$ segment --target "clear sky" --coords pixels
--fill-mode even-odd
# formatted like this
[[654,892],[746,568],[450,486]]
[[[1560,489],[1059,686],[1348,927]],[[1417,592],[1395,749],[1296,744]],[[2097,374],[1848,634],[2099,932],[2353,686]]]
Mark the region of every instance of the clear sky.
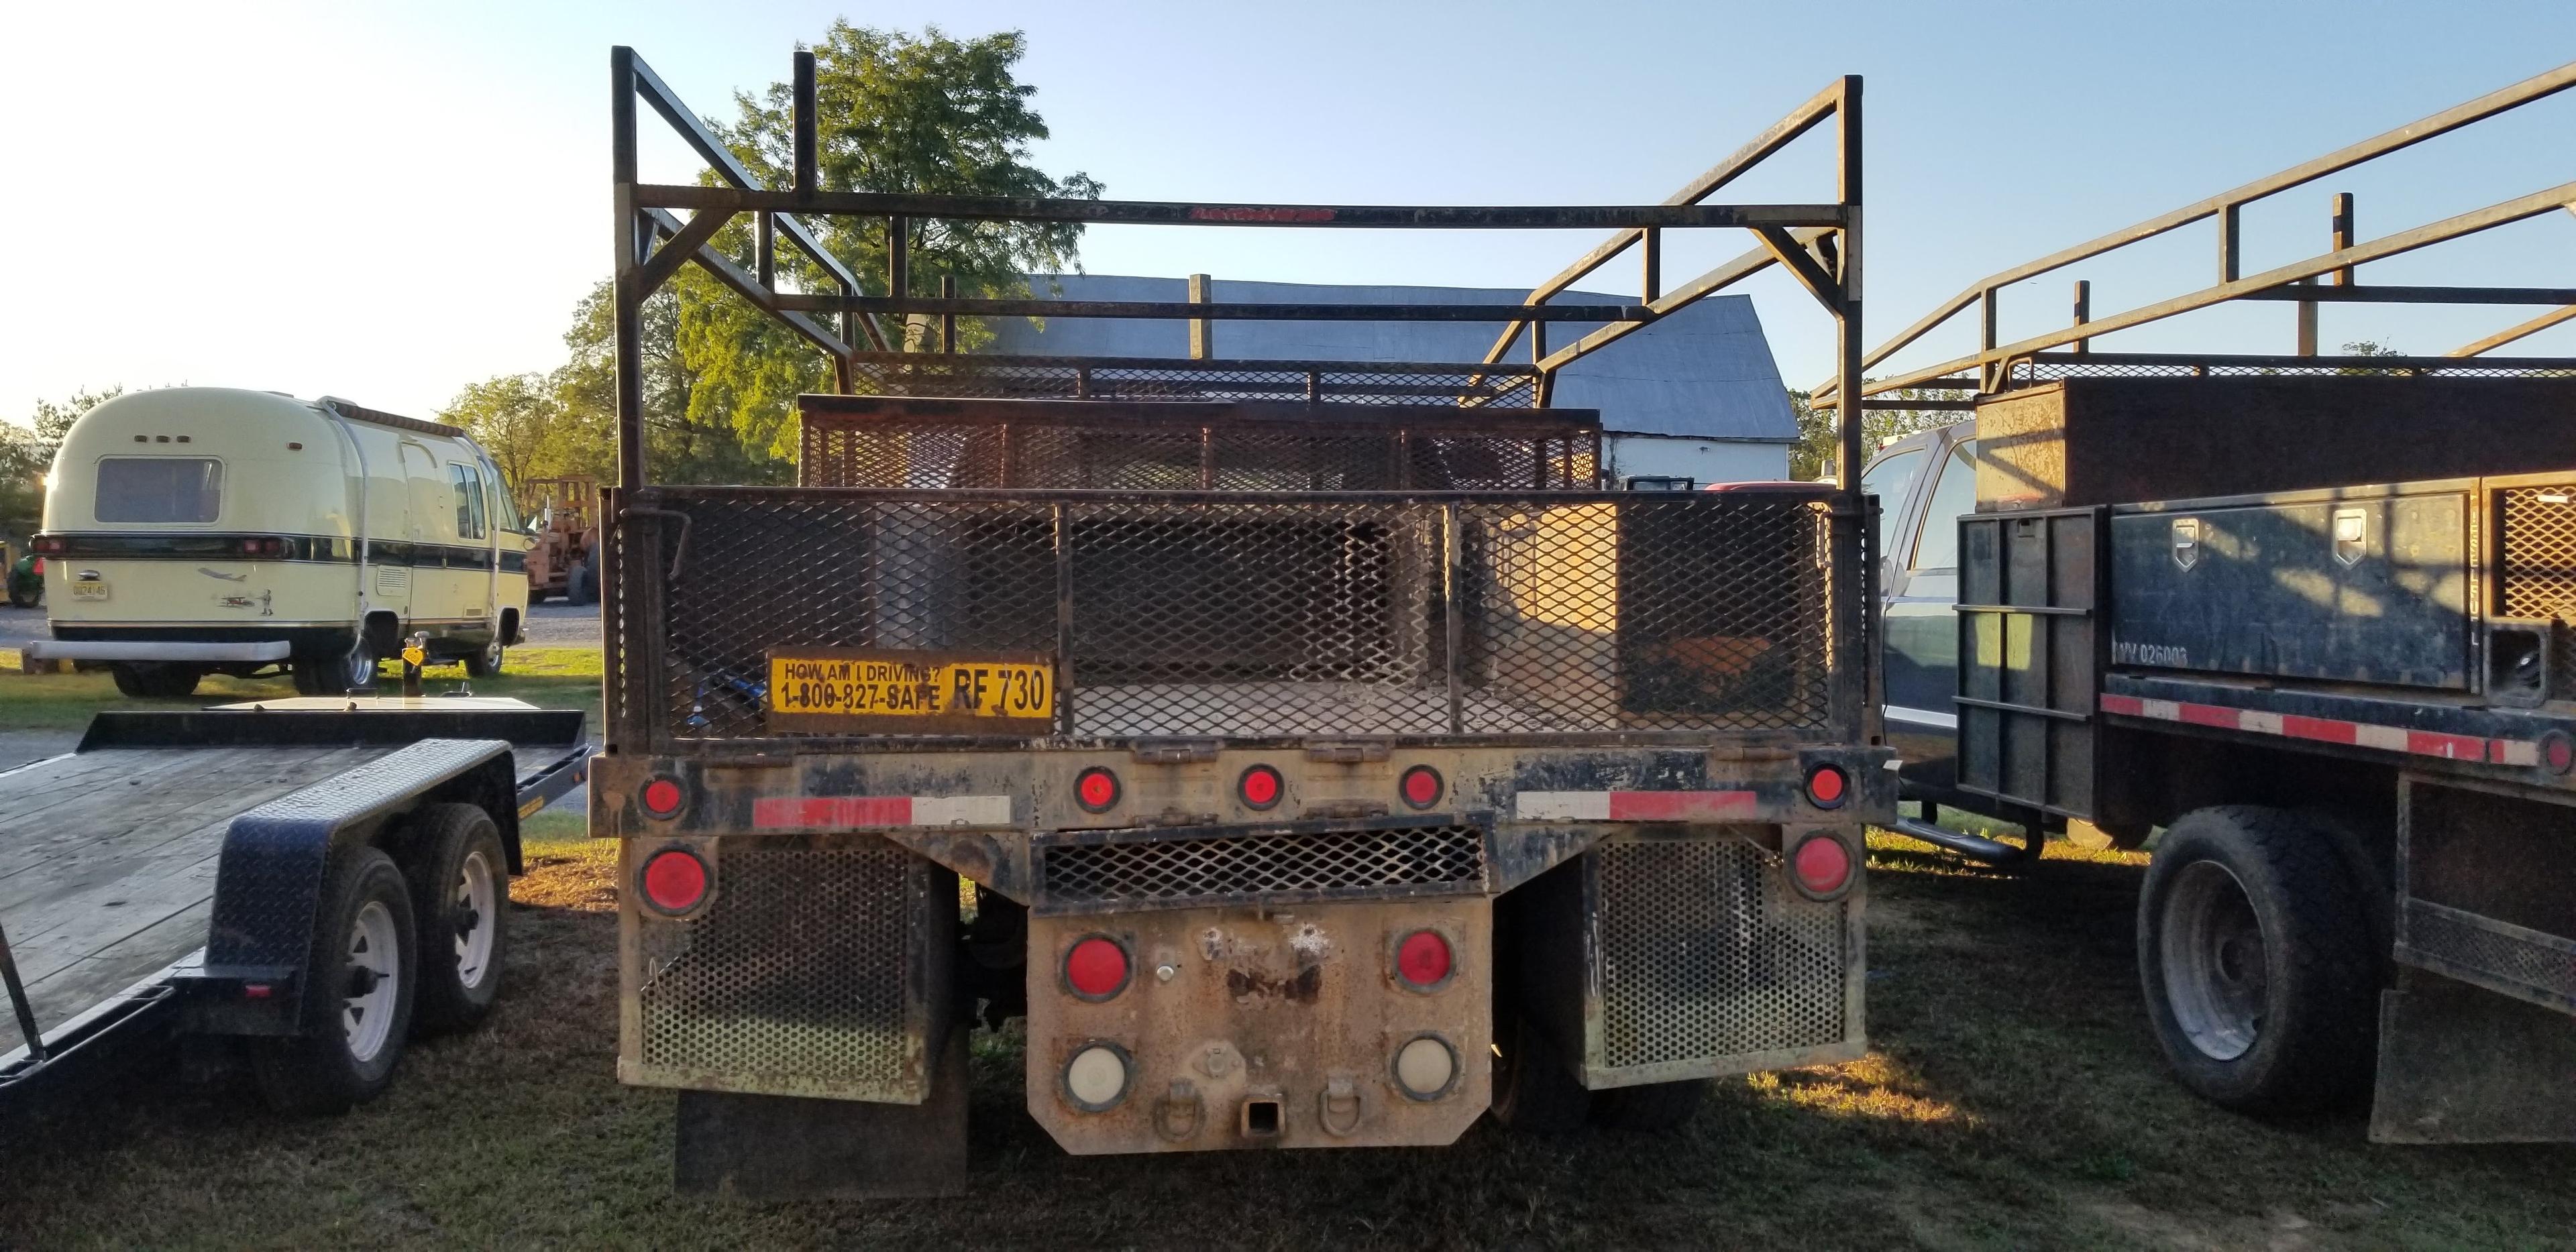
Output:
[[[739,3],[133,4],[14,5],[0,50],[0,106],[11,119],[0,226],[12,254],[0,314],[0,417],[87,385],[226,384],[344,397],[425,415],[476,378],[555,366],[570,309],[609,268],[606,50],[628,42],[701,112],[731,115],[730,92],[786,77],[791,49],[839,15],[866,25],[1028,32],[1024,77],[1053,130],[1039,163],[1100,178],[1113,198],[1392,203],[1652,203],[1842,72],[1867,75],[1868,337],[1875,342],[1978,276],[2214,192],[2576,58],[2576,4],[2487,2],[1844,3],[1137,2]],[[1124,228],[1094,231],[1082,249],[1090,272],[1526,287],[1593,244],[1591,233],[1299,232]],[[2364,238],[2572,179],[2573,92],[2361,176],[2325,181],[2248,212],[2247,272],[2321,248],[2329,193],[2355,191]],[[2205,284],[2214,252],[2206,225],[2130,261],[2035,281],[2005,304],[2007,339],[2062,322],[2068,277],[2093,277],[2097,314]],[[2563,215],[2515,227],[2442,262],[2406,259],[2363,270],[2362,281],[2571,284],[2576,221]],[[2323,334],[2437,354],[2537,311],[2328,306]],[[2291,348],[2289,306],[2253,306],[2096,343],[2102,349]],[[1803,386],[1829,373],[1829,323],[1777,276],[1752,287],[1787,378]],[[1810,139],[1778,173],[1739,183],[1734,198],[1797,201],[1830,196],[1825,147]],[[1742,250],[1741,232],[1669,244],[1668,282]],[[669,144],[648,153],[647,177],[684,182],[692,172]],[[1952,355],[1974,331],[1966,321],[1902,365]],[[2574,323],[2527,342],[2527,351],[2576,353]],[[1625,263],[1590,285],[1635,290]]]

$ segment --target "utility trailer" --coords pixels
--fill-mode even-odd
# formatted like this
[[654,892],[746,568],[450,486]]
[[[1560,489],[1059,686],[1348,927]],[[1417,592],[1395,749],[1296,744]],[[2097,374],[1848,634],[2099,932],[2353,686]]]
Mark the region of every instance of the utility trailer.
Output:
[[[645,471],[638,378],[621,369],[621,481],[606,504],[607,745],[594,764],[593,834],[621,840],[620,1078],[679,1091],[676,1163],[682,1189],[743,1196],[925,1194],[965,1187],[965,1025],[1026,1019],[1024,1105],[1065,1150],[1085,1154],[1448,1144],[1489,1109],[1522,1130],[1677,1123],[1715,1075],[1853,1059],[1864,1049],[1863,824],[1892,814],[1888,751],[1876,741],[1865,513],[1853,491],[1627,492],[1603,489],[1598,415],[1549,403],[1556,369],[1755,271],[1787,267],[1857,340],[1858,81],[1845,79],[1661,206],[1522,208],[1040,202],[838,192],[815,186],[808,148],[792,193],[766,191],[638,59],[616,52],[620,362],[639,359],[642,300],[678,265],[697,263],[830,356],[840,391],[805,398],[797,487],[654,486]],[[1150,304],[915,296],[903,244],[916,217],[1237,227],[1612,227],[1618,234],[1520,304],[1499,306]],[[1000,357],[888,350],[875,315],[1189,318],[1191,359]],[[1482,362],[1225,360],[1206,351],[1213,324],[1229,318],[1486,321],[1508,329]],[[1835,204],[1704,206],[1735,175],[1830,118],[1843,144]],[[716,171],[712,188],[636,184],[633,124],[639,95]],[[1656,267],[1662,229],[1748,227],[1756,250],[1666,294]],[[800,213],[879,218],[892,242],[885,283],[865,285],[806,235]],[[1627,248],[1644,246],[1647,294],[1637,305],[1556,305],[1549,298]],[[806,253],[805,295],[772,286],[781,239]],[[718,232],[747,212],[758,263],[741,268]],[[811,55],[798,54],[797,133],[814,134]],[[1581,319],[1607,324],[1550,353],[1542,327]],[[1533,363],[1501,359],[1526,331]]]
[[0,773],[0,964],[10,1008],[0,1027],[0,1119],[59,1110],[175,1039],[237,1041],[271,1106],[287,1112],[334,1112],[375,1095],[389,1079],[409,1033],[470,1029],[499,994],[506,948],[507,876],[520,871],[519,820],[583,782],[589,755],[579,711],[543,711],[506,698],[303,699],[184,712],[99,713],[74,752]]

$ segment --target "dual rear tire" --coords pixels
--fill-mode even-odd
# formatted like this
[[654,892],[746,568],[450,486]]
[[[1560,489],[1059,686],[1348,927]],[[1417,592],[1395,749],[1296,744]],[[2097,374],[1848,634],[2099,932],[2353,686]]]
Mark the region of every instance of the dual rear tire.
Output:
[[1704,1101],[1710,1083],[1705,1079],[1590,1090],[1580,1084],[1561,1048],[1527,1014],[1512,1014],[1498,1024],[1497,1056],[1493,1071],[1492,1111],[1497,1119],[1515,1132],[1537,1136],[1569,1135],[1590,1125],[1620,1132],[1667,1133],[1688,1122]]

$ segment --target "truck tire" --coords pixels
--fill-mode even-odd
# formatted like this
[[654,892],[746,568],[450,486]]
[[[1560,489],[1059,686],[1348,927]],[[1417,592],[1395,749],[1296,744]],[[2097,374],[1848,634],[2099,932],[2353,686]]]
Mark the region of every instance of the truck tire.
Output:
[[417,981],[417,941],[409,885],[388,855],[374,847],[359,846],[336,853],[317,902],[315,926],[297,1036],[251,1040],[253,1069],[265,1102],[278,1113],[296,1116],[334,1114],[376,1097],[389,1082],[407,1039]]
[[506,648],[497,638],[481,648],[465,654],[462,659],[465,671],[470,678],[485,678],[499,675],[504,669]]
[[112,676],[119,693],[129,698],[146,699],[182,699],[194,694],[204,672],[193,666],[178,663],[120,662],[111,667]]
[[335,695],[368,691],[375,685],[379,660],[362,638],[349,651],[342,653],[318,652],[296,654],[289,666],[297,691],[306,695]]
[[1652,1133],[1669,1132],[1687,1123],[1701,1107],[1711,1084],[1703,1079],[1606,1089],[1592,1092],[1592,1122],[1602,1127],[1618,1131]]
[[2365,1089],[2373,1071],[2380,961],[2370,945],[2365,899],[2327,829],[2295,813],[2255,806],[2218,806],[2187,813],[2166,831],[2141,887],[2136,934],[2141,986],[2158,1043],[2185,1086],[2214,1103],[2244,1112],[2281,1113],[2321,1110],[2344,1103]]
[[1512,1013],[1497,1024],[1497,1056],[1492,1069],[1491,1110],[1497,1120],[1517,1133],[1546,1137],[1566,1135],[1584,1128],[1590,1118],[1595,1094],[1583,1087],[1569,1070],[1559,1048],[1527,1014]]
[[410,855],[406,869],[418,931],[419,973],[412,1020],[416,1034],[464,1031],[479,1025],[498,996],[507,954],[507,861],[496,824],[482,808],[471,804],[445,803],[424,806],[407,821]]
[[565,601],[572,605],[589,605],[597,602],[597,588],[590,563],[585,560],[571,563],[566,572]]

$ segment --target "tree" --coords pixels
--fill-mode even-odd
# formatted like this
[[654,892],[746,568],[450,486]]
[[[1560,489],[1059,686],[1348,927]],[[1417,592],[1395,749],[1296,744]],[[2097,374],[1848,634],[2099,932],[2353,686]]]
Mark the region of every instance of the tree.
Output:
[[[1013,76],[1027,46],[1020,31],[958,41],[930,26],[918,36],[835,21],[816,47],[817,177],[824,189],[1007,197],[1098,198],[1102,185],[1082,172],[1055,179],[1032,164],[1030,145],[1050,133],[1029,101],[1036,91]],[[827,385],[827,363],[803,340],[690,266],[674,278],[676,371],[685,378],[685,405],[661,419],[692,448],[705,443],[715,421],[729,422],[743,456],[786,462],[798,440],[792,398]],[[915,221],[909,225],[908,258],[913,294],[936,291],[941,277],[953,277],[962,296],[1029,295],[1027,275],[1078,270],[1079,223]],[[737,123],[711,123],[738,159],[767,185],[786,185],[792,160],[792,88],[777,82],[758,95],[737,93]],[[884,295],[889,224],[883,219],[807,219],[823,246],[859,277],[862,294]],[[826,272],[782,243],[776,254],[781,281],[811,292],[836,286]],[[752,267],[753,228],[745,217],[717,234],[713,246]],[[969,345],[989,335],[970,324],[960,328]],[[899,326],[887,338],[900,347]]]
[[541,468],[554,451],[550,446],[560,426],[561,409],[543,375],[532,373],[500,376],[468,385],[439,414],[440,420],[465,428],[489,452],[513,494],[524,496],[524,485],[530,477],[550,476],[548,468]]
[[96,391],[83,388],[61,403],[39,399],[27,427],[0,420],[0,532],[22,535],[36,530],[41,522],[45,475],[49,472],[57,446],[74,421],[95,406],[125,393],[120,384]]
[[[1808,392],[1792,389],[1787,392],[1798,422],[1799,438],[1790,455],[1790,475],[1793,479],[1812,480],[1834,472],[1839,437],[1837,409],[1812,407]],[[1865,458],[1889,442],[1925,430],[1969,419],[1969,415],[1948,409],[1867,410],[1863,411],[1863,454]],[[1935,398],[1934,393],[1908,387],[1892,393],[1893,399],[1922,401]]]

